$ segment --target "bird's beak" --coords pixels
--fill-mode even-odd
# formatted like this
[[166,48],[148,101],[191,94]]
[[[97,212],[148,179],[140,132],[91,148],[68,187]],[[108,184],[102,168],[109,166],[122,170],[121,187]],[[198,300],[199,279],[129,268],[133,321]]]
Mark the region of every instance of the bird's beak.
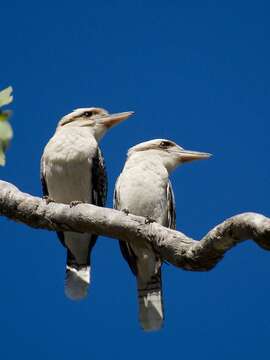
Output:
[[109,114],[103,118],[100,119],[100,122],[106,126],[108,128],[110,128],[114,126],[127,119],[132,115],[135,113],[132,111],[128,111],[130,112],[126,112],[111,114]]
[[207,159],[212,156],[210,153],[206,153],[202,152],[192,151],[182,149],[179,151],[180,159],[181,163],[188,162],[195,160],[200,160]]

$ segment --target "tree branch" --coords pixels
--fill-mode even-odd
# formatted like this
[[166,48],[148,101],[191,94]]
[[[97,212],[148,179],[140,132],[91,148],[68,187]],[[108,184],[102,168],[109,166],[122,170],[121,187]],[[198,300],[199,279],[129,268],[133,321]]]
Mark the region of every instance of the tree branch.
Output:
[[32,227],[56,231],[90,232],[101,235],[126,241],[149,242],[160,254],[162,258],[177,267],[194,271],[206,271],[214,267],[223,257],[225,253],[237,244],[245,240],[252,239],[261,247],[266,250],[270,250],[270,218],[256,213],[243,213],[230,218],[214,228],[200,241],[193,240],[181,232],[172,230],[155,223],[148,224],[145,218],[107,208],[103,208],[87,204],[80,204],[72,208],[68,205],[53,203],[47,204],[45,200],[21,192],[14,185],[0,180],[0,214],[10,219],[23,223]]

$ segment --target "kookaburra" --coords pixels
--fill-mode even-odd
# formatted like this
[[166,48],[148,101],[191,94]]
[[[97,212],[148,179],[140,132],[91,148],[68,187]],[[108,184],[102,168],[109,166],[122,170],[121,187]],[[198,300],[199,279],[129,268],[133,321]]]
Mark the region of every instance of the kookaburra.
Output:
[[[56,129],[55,133],[46,146],[43,153],[41,161],[41,177],[44,195],[53,201],[72,205],[78,202],[90,203],[99,206],[104,206],[107,194],[107,179],[104,161],[98,143],[107,131],[109,129],[131,116],[133,112],[126,112],[114,114],[109,114],[105,109],[90,107],[92,108],[80,108],[65,116],[60,120]],[[87,291],[90,281],[90,253],[97,239],[96,235],[87,233],[83,234],[72,232],[64,232],[62,233],[57,233],[61,242],[67,250],[67,254],[65,288],[65,292],[68,297],[75,300],[83,298],[87,295]]]
[[[176,223],[176,218],[174,196],[171,184],[169,178],[170,173],[178,166],[186,162],[209,158],[210,154],[206,153],[185,150],[172,141],[161,139],[156,139],[141,143],[129,149],[125,166],[116,183],[114,199],[114,207],[125,212],[146,217],[150,221],[154,221],[164,226],[175,229]],[[139,318],[141,326],[145,330],[156,330],[160,329],[163,323],[163,305],[161,279],[161,272],[162,260],[150,245],[146,243],[142,244],[120,241],[120,248],[123,255],[137,279],[137,286],[139,306]]]

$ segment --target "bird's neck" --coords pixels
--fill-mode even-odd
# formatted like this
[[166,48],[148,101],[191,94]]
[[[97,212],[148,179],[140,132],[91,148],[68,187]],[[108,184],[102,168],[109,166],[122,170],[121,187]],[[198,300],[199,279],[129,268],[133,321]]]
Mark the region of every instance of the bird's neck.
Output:
[[135,168],[133,167],[141,168],[143,172],[142,173],[145,171],[152,172],[159,174],[163,178],[168,178],[169,174],[160,157],[154,154],[149,154],[149,152],[146,156],[145,152],[136,152],[129,156],[127,160],[125,165],[125,169]]
[[68,137],[70,134],[74,134],[74,136],[78,136],[77,135],[85,137],[93,137],[95,140],[95,136],[94,129],[91,127],[86,127],[88,126],[83,127],[77,126],[65,126],[56,129],[55,135],[59,135],[63,136],[67,135]]
[[88,158],[94,155],[98,146],[97,142],[91,131],[87,128],[82,127],[64,128],[57,131],[51,139],[46,146],[44,151],[45,155],[56,161],[66,161],[66,159],[77,161],[79,159],[83,159]]

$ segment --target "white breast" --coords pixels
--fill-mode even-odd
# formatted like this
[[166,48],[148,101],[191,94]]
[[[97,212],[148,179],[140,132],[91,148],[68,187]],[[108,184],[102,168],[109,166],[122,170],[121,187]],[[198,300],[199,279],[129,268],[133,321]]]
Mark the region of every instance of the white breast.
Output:
[[148,161],[137,163],[127,162],[125,167],[118,180],[117,185],[118,196],[119,196],[121,209],[127,209],[133,214],[147,217],[147,216],[162,224],[166,224],[167,214],[167,194],[168,174],[165,168],[157,166],[157,164]]
[[43,169],[45,169],[45,177],[50,197],[57,202],[69,203],[76,200],[86,202],[91,202],[91,176],[92,160],[97,148],[97,142],[90,132],[85,128],[72,128],[56,132],[45,148],[43,156]]

